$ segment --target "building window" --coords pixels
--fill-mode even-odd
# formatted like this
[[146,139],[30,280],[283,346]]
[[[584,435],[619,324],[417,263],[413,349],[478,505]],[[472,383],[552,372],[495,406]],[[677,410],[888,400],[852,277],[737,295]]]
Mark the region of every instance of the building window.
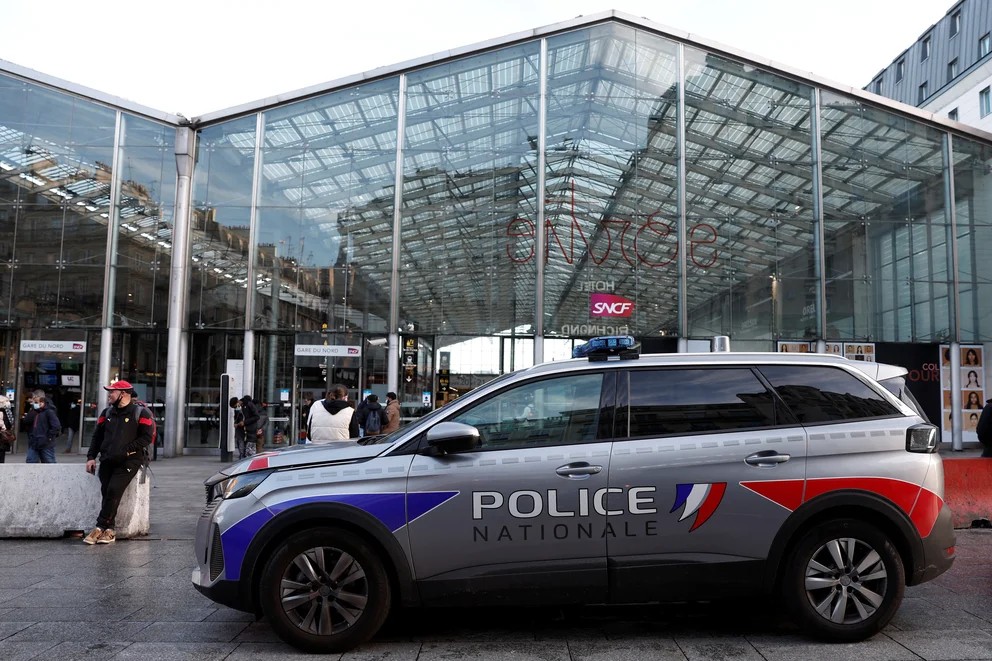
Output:
[[988,115],[992,112],[992,94],[990,94],[990,87],[987,87],[980,91],[979,96],[980,116],[984,117]]
[[960,32],[961,24],[961,15],[960,11],[953,13],[951,18],[950,25],[950,37],[956,36]]
[[874,92],[877,94],[881,94],[883,79],[884,78],[880,77],[874,81]]
[[988,55],[992,46],[992,38],[989,33],[987,33],[979,39],[979,58],[983,58],[984,56]]
[[948,63],[947,70],[947,79],[949,83],[958,76],[958,60],[959,59],[955,58]]
[[919,86],[918,91],[918,104],[922,104],[926,99],[928,95],[928,83],[924,82]]
[[958,121],[958,108],[954,108],[948,112],[948,119],[955,121]]
[[900,60],[896,63],[895,82],[899,82],[903,79],[905,70],[905,60]]
[[928,59],[930,55],[931,49],[931,38],[928,36],[922,40],[921,47],[920,61],[922,62]]

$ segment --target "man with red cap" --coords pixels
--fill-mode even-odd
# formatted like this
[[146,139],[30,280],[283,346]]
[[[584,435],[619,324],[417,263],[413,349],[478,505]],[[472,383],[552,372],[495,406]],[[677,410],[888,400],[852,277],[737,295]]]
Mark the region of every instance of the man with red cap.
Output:
[[96,473],[96,457],[100,455],[99,477],[101,485],[102,503],[96,526],[83,540],[87,544],[108,544],[115,541],[115,518],[122,497],[131,480],[145,463],[147,449],[154,440],[155,426],[151,412],[135,400],[133,386],[123,379],[103,388],[108,391],[108,407],[100,414],[87,454],[86,471],[91,474]]

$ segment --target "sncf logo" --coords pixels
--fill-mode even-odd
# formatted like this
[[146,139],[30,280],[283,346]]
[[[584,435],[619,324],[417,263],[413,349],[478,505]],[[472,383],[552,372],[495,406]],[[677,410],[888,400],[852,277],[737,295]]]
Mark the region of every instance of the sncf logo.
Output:
[[72,346],[73,350],[82,350],[84,349],[84,345],[80,343],[73,343]]
[[599,293],[595,293],[590,295],[590,317],[630,317],[634,309],[634,302],[623,297],[611,294]]
[[354,347],[349,347],[346,352],[350,355],[356,355],[359,353],[359,349]]

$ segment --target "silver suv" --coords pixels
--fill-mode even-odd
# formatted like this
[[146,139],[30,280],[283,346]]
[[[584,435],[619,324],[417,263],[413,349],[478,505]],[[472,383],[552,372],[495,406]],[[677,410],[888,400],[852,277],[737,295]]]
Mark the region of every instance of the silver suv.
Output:
[[901,603],[905,586],[928,581],[950,568],[955,554],[950,511],[943,501],[943,474],[936,433],[903,386],[903,368],[824,355],[740,353],[637,355],[625,340],[594,341],[581,359],[543,364],[502,376],[393,434],[322,446],[299,446],[255,456],[230,466],[206,482],[208,504],[198,523],[193,583],[205,596],[233,608],[267,615],[275,631],[288,643],[308,652],[344,651],[374,636],[393,606],[610,603],[698,600],[775,591],[791,614],[810,635],[836,641],[863,640],[886,626]]

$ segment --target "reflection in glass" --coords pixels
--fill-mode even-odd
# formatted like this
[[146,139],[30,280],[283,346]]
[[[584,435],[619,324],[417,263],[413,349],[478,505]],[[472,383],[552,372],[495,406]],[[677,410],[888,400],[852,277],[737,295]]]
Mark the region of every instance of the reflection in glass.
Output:
[[539,42],[531,42],[412,72],[407,78],[407,114],[404,141],[404,172],[400,272],[400,325],[413,327],[419,332],[463,335],[504,333],[533,334],[534,316],[535,264],[518,242],[533,236],[536,221]]
[[254,161],[255,117],[246,117],[201,130],[197,146],[197,163],[193,185],[192,218],[190,230],[190,285],[187,300],[187,317],[189,326],[199,329],[210,328],[243,328],[245,323],[250,247],[251,194]]
[[688,334],[692,336],[730,335],[739,340],[775,337],[814,337],[819,331],[813,246],[814,232],[813,168],[810,125],[811,87],[694,48],[686,48],[686,243]]
[[325,95],[266,112],[261,166],[263,182],[260,190],[255,262],[253,326],[262,328],[348,332],[358,330],[385,331],[389,313],[398,95],[398,80],[394,78]]
[[821,117],[826,278],[827,298],[827,337],[844,339],[867,338],[884,341],[934,341],[949,334],[950,233],[945,209],[941,134],[933,128],[825,90],[821,97]]
[[992,214],[987,213],[992,205],[992,147],[957,136],[953,137],[955,210],[957,221],[957,243],[961,342],[978,342],[992,340],[992,281],[992,272],[988,267],[990,257],[989,248],[992,244]]
[[[545,207],[548,249],[545,277],[545,332],[567,336],[593,335],[602,332],[631,332],[639,334],[676,331],[677,289],[677,218],[676,169],[677,77],[676,44],[647,32],[616,24],[606,24],[548,38],[549,61]],[[518,233],[531,240],[534,231],[519,226]]]

